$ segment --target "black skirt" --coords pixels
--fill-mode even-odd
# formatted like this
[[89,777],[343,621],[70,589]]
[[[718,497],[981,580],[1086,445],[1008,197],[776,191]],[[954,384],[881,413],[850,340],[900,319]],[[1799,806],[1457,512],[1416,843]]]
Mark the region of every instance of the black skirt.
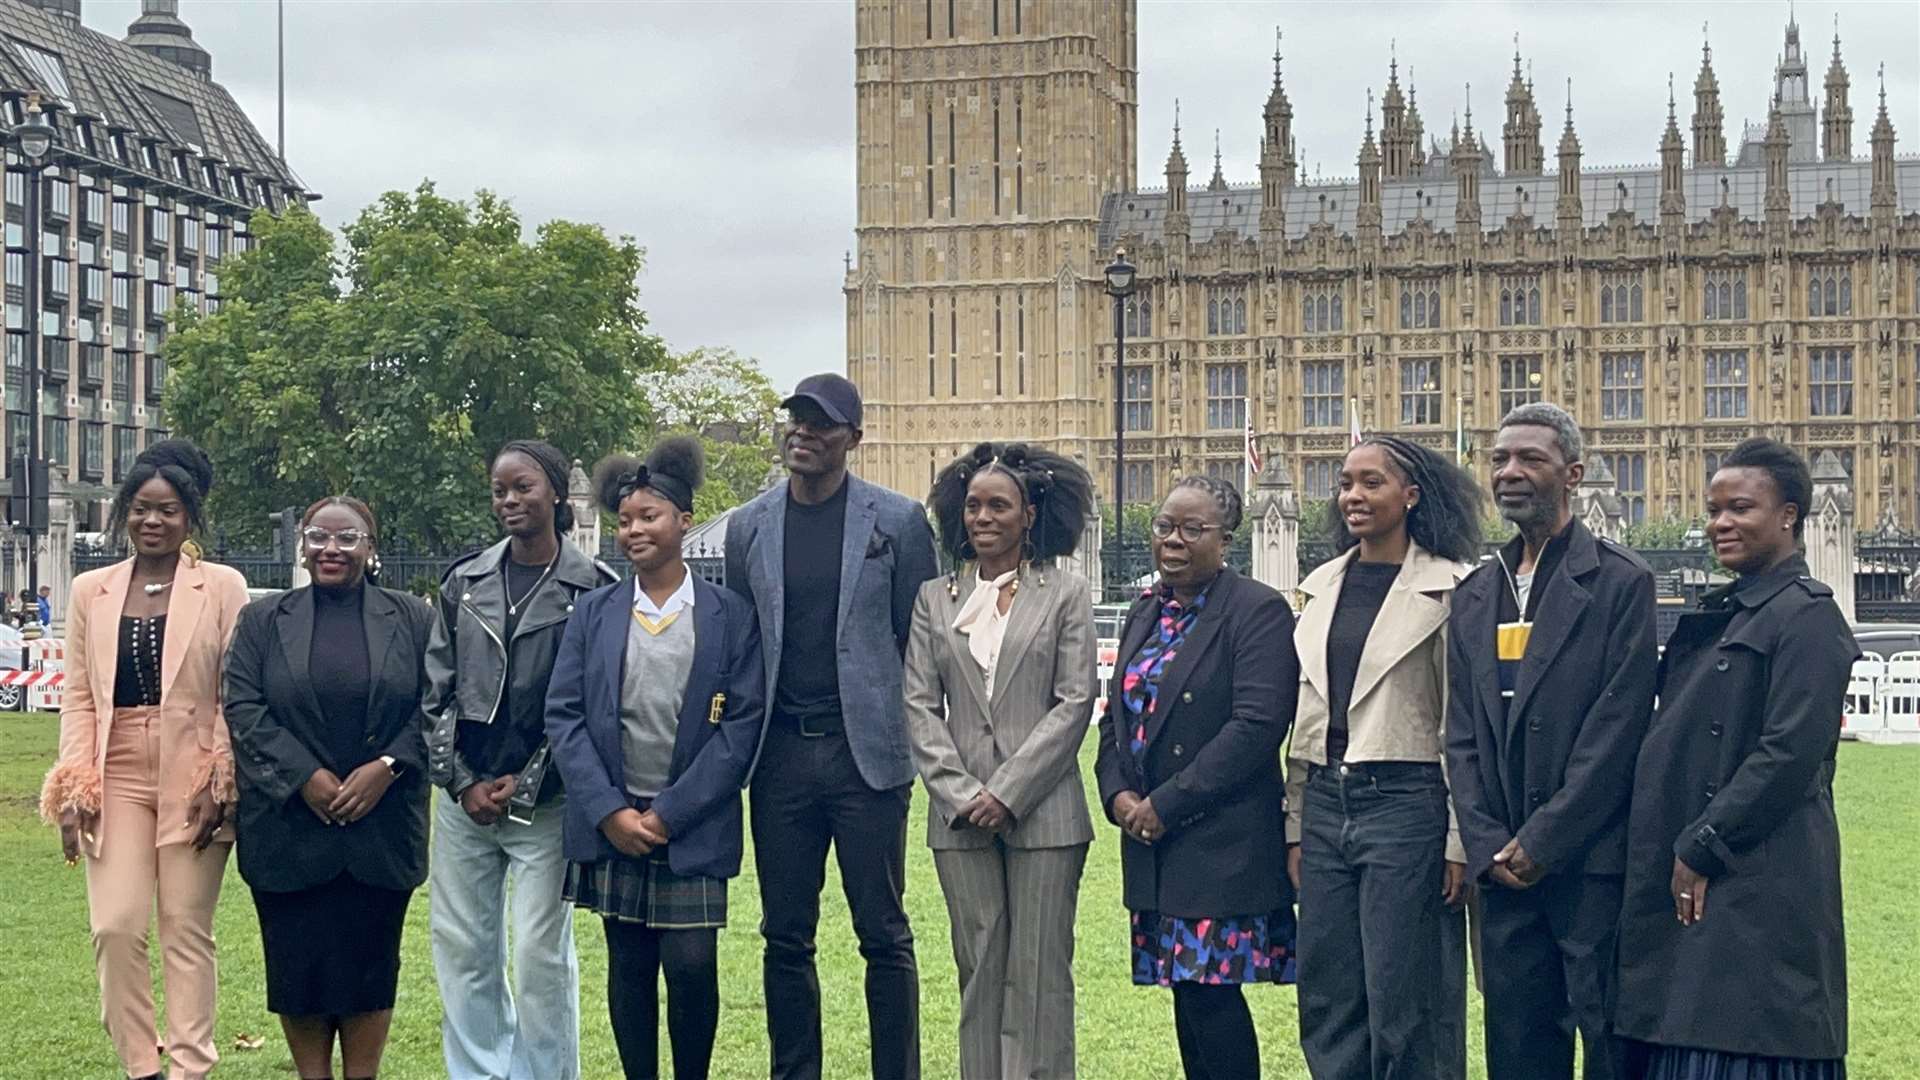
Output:
[[281,1016],[342,1016],[392,1009],[395,1000],[402,935],[412,890],[393,890],[366,885],[343,873],[326,884],[295,892],[253,891],[262,936],[269,1011]]

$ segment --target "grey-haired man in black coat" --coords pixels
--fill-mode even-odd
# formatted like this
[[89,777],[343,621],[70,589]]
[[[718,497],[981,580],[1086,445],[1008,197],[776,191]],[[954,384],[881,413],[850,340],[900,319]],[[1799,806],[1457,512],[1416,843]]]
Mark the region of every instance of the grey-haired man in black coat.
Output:
[[1503,419],[1492,455],[1495,503],[1521,534],[1467,577],[1453,596],[1449,641],[1448,777],[1470,875],[1482,890],[1481,934],[1488,1080],[1572,1080],[1576,1028],[1584,1046],[1585,1080],[1615,1080],[1624,1074],[1620,1044],[1611,1031],[1615,941],[1622,900],[1626,824],[1637,754],[1649,723],[1658,668],[1653,574],[1633,552],[1595,536],[1571,513],[1571,495],[1583,476],[1581,432],[1571,416],[1554,405],[1537,403],[1517,407]]

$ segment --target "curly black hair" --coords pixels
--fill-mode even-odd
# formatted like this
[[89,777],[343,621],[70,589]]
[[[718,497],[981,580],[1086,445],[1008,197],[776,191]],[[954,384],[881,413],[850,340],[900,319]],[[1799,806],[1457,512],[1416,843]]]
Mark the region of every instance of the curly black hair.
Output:
[[554,527],[557,535],[563,538],[574,528],[575,516],[569,500],[570,490],[570,463],[564,453],[544,440],[514,440],[501,447],[489,462],[489,473],[501,458],[509,454],[518,454],[526,457],[536,465],[545,476],[557,500],[554,516]]
[[1812,483],[1809,465],[1803,456],[1784,443],[1765,437],[1752,437],[1738,444],[1720,463],[1719,469],[1753,468],[1768,472],[1783,504],[1795,505],[1798,512],[1793,528],[1795,540],[1801,539],[1812,502]]
[[138,455],[120,484],[111,505],[108,533],[117,535],[125,529],[132,502],[140,488],[156,477],[163,479],[175,490],[187,518],[190,531],[196,533],[203,531],[205,526],[205,501],[214,484],[214,468],[208,456],[193,443],[183,438],[168,438],[153,443]]
[[1200,490],[1211,496],[1220,509],[1223,533],[1229,536],[1236,532],[1242,522],[1243,510],[1242,496],[1237,486],[1229,481],[1200,474],[1193,474],[1181,478],[1174,483],[1168,493],[1185,488]]
[[1059,454],[1022,443],[983,442],[939,472],[928,499],[944,550],[957,561],[968,561],[972,556],[964,521],[967,490],[974,478],[986,472],[999,472],[1011,477],[1036,516],[1028,537],[1033,562],[1047,562],[1073,554],[1092,510],[1092,480],[1083,466]]
[[[1482,528],[1485,494],[1472,476],[1434,450],[1394,435],[1369,435],[1355,447],[1376,446],[1382,450],[1403,484],[1420,489],[1421,497],[1408,513],[1405,523],[1409,536],[1421,547],[1442,558],[1473,565],[1481,558]],[[1347,528],[1337,495],[1327,502],[1327,529],[1336,551],[1344,553],[1359,543]]]
[[674,436],[659,441],[644,460],[631,455],[613,454],[601,459],[594,469],[593,488],[599,505],[610,514],[617,514],[622,501],[635,491],[643,488],[655,491],[683,512],[692,512],[694,494],[706,478],[704,452],[699,440],[690,436]]

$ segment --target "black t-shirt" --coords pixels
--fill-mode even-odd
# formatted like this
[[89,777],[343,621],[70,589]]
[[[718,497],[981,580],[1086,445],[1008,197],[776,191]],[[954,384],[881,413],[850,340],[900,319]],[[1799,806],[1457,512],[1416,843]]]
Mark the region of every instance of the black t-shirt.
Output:
[[[538,709],[528,716],[510,713],[511,694],[502,694],[501,712],[490,724],[461,720],[457,726],[455,745],[468,767],[485,780],[522,771],[545,738],[544,717]],[[547,564],[522,565],[509,557],[502,560],[504,583],[509,605],[503,639],[509,643],[535,591],[553,587]],[[539,804],[549,803],[565,790],[559,770],[548,768],[542,781],[538,800]],[[513,685],[512,650],[509,646],[503,678],[505,686]]]
[[844,481],[837,492],[821,504],[810,505],[797,502],[788,490],[784,530],[784,590],[782,651],[774,697],[774,712],[795,720],[839,715],[841,707],[837,665],[837,621],[841,584],[841,566],[848,486]]
[[1327,644],[1329,725],[1326,752],[1329,764],[1343,760],[1349,741],[1348,713],[1353,689],[1368,636],[1386,596],[1401,569],[1398,564],[1354,561],[1350,561],[1329,627]]

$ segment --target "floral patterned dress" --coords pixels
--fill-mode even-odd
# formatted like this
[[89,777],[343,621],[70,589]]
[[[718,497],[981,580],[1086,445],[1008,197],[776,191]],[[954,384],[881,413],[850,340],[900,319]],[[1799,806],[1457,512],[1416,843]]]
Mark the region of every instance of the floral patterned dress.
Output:
[[[1147,911],[1131,912],[1133,983],[1166,986],[1180,981],[1210,984],[1287,983],[1294,982],[1293,917],[1290,910],[1275,913],[1188,918]],[[1189,604],[1182,604],[1167,585],[1156,586],[1160,609],[1154,630],[1124,670],[1121,705],[1125,711],[1131,751],[1144,767],[1147,750],[1146,726],[1157,705],[1161,678],[1204,608],[1209,594],[1204,591]]]

